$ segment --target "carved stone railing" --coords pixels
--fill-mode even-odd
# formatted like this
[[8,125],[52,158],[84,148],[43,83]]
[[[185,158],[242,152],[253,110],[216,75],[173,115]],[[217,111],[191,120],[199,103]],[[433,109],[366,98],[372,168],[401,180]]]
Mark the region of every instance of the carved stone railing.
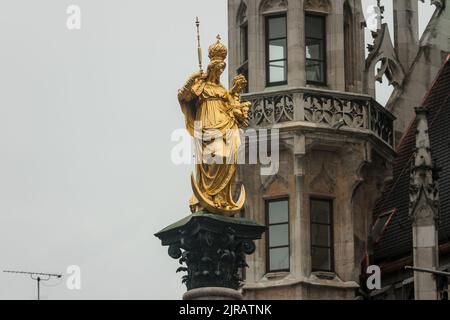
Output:
[[395,117],[370,96],[306,88],[300,88],[289,90],[243,95],[243,100],[252,102],[252,107],[249,113],[251,127],[266,127],[287,122],[300,121],[317,124],[318,126],[341,130],[354,129],[371,132],[377,137],[392,147],[394,146],[394,137],[393,124]]

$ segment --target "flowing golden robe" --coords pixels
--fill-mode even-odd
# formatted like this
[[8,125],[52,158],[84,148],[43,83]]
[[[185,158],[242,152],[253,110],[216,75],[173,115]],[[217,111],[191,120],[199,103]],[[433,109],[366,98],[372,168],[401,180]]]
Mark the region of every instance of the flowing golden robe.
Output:
[[[195,138],[196,154],[196,182],[201,193],[218,208],[229,210],[236,206],[232,196],[235,184],[238,150],[240,145],[239,126],[233,115],[233,98],[227,90],[220,84],[209,82],[201,78],[196,80],[191,78],[179,93],[179,100],[185,117],[187,130]],[[191,210],[196,211],[204,210],[194,195],[190,202]]]

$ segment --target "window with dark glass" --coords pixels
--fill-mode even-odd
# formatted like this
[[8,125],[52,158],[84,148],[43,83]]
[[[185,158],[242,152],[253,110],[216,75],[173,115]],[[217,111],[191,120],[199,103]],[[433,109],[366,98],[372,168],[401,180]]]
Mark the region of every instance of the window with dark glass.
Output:
[[267,80],[266,78],[267,85],[281,85],[287,83],[287,22],[286,15],[279,15],[277,16],[270,16],[266,17],[266,68]]
[[306,77],[307,83],[316,84],[326,84],[326,54],[325,47],[326,39],[325,16],[307,14],[305,17],[306,43]]
[[311,237],[312,271],[333,271],[334,267],[333,246],[332,209],[332,200],[316,199],[311,199],[310,205]]
[[279,200],[271,200],[266,202],[266,215],[268,228],[267,237],[267,272],[289,271],[290,267],[290,260],[289,255],[290,255],[289,232],[289,203],[288,199],[281,199]]

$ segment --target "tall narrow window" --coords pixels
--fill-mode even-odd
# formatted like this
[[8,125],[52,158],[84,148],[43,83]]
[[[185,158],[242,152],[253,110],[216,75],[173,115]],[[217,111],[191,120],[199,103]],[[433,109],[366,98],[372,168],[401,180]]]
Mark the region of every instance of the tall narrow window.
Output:
[[333,271],[334,267],[333,247],[332,208],[332,200],[315,199],[311,199],[310,205],[311,237],[312,271]]
[[286,15],[278,15],[276,16],[270,16],[266,17],[266,81],[268,86],[287,84],[287,22]]
[[290,253],[289,234],[289,203],[288,199],[281,199],[279,200],[271,200],[266,202],[266,216],[268,228],[267,239],[267,272],[289,271],[290,267],[290,262],[289,257]]
[[313,84],[326,85],[326,53],[325,49],[326,37],[325,16],[318,15],[306,14],[305,19],[306,41],[306,77],[307,83]]

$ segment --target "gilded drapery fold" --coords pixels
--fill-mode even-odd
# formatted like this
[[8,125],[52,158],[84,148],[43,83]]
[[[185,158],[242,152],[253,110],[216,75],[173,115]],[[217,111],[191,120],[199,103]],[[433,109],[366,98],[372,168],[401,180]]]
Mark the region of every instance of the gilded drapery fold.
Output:
[[209,56],[211,60],[206,74],[198,73],[190,77],[178,93],[178,99],[185,118],[186,128],[195,141],[196,166],[196,175],[191,179],[194,195],[190,201],[190,207],[193,212],[207,211],[211,213],[227,215],[235,215],[242,209],[245,199],[245,190],[242,185],[239,199],[236,203],[232,196],[234,192],[239,148],[241,143],[239,129],[245,127],[248,122],[248,115],[249,103],[241,103],[239,94],[247,83],[244,76],[237,76],[230,91],[220,84],[220,76],[225,67],[226,47],[218,41],[209,48]]

